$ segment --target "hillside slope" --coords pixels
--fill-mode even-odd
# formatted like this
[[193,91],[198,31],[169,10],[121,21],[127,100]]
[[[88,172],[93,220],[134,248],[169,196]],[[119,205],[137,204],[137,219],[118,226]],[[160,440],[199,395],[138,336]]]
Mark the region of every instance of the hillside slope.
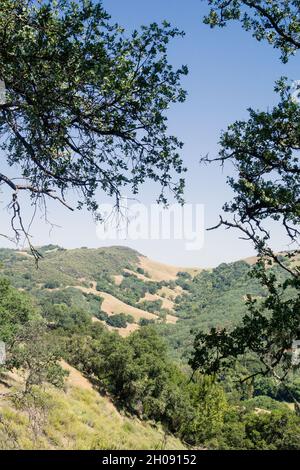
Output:
[[18,392],[22,385],[21,377],[17,374],[8,374],[2,378],[0,389],[0,449],[45,449],[60,450],[133,449],[184,449],[184,445],[179,440],[172,436],[166,435],[160,427],[120,414],[109,398],[101,396],[93,387],[91,383],[79,372],[68,364],[64,363],[64,367],[69,373],[63,391],[49,386],[35,389],[37,405],[35,409],[31,402],[26,404],[17,400]]
[[9,278],[14,287],[27,291],[34,296],[43,311],[49,309],[49,305],[59,305],[64,304],[71,308],[79,308],[89,314],[92,318],[106,324],[110,330],[114,330],[125,336],[138,329],[142,324],[155,323],[159,331],[166,337],[173,352],[177,350],[177,357],[188,353],[192,344],[191,330],[225,326],[229,329],[239,322],[246,310],[245,299],[248,294],[259,296],[265,295],[256,281],[249,277],[251,266],[255,261],[254,257],[228,264],[224,263],[215,268],[206,270],[169,266],[152,260],[131,249],[124,247],[114,247],[94,249],[85,248],[68,250],[52,245],[39,248],[44,257],[37,270],[29,252],[0,249],[0,261],[3,265],[0,274]]
[[[39,249],[43,257],[37,270],[33,259],[28,251],[21,251],[0,249],[0,260],[3,266],[0,273],[10,279],[14,287],[27,291],[32,294],[42,303],[46,300],[55,304],[70,304],[83,309],[96,319],[108,324],[108,329],[114,329],[124,336],[139,328],[141,321],[176,323],[177,318],[174,314],[174,305],[173,300],[178,294],[178,290],[175,284],[178,274],[185,268],[170,266],[150,260],[135,251],[125,247],[115,247],[95,249],[89,249],[85,248],[69,250],[50,245]],[[123,317],[116,320],[107,318],[116,315]],[[187,268],[193,275],[199,271]],[[164,288],[169,289],[163,293]]]

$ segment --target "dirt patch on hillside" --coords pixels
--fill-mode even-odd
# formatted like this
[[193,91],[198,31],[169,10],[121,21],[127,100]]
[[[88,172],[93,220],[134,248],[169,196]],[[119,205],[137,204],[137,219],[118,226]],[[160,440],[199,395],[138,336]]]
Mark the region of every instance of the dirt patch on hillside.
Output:
[[118,329],[114,328],[114,330],[118,332],[120,336],[125,337],[129,336],[129,335],[135,331],[136,331],[141,328],[140,327],[138,324],[134,323],[130,324],[127,324],[127,327],[125,328],[120,328]]
[[139,329],[140,327],[137,323],[127,324],[126,328],[119,328],[111,327],[113,326],[107,324],[106,322],[95,317],[92,317],[92,320],[95,324],[95,322],[99,322],[103,324],[109,331],[118,333],[120,336],[125,337],[129,336],[131,333]]
[[[139,328],[138,324],[141,318],[151,319],[158,320],[158,316],[152,313],[142,309],[128,305],[110,294],[100,291],[95,290],[96,283],[93,283],[93,287],[88,288],[81,286],[66,286],[65,289],[72,287],[80,290],[85,293],[93,294],[103,299],[101,310],[109,315],[117,314],[119,313],[130,314],[134,319],[135,324],[128,324],[126,328],[113,328],[103,322],[110,331],[116,331],[122,336],[127,336],[133,331]],[[166,320],[167,323],[174,323],[177,321],[177,317],[171,315],[167,315]],[[99,321],[96,317],[92,317],[93,322]],[[61,288],[56,288],[51,291],[62,290]]]
[[151,279],[143,274],[133,271],[129,269],[125,268],[123,271],[129,274],[134,276],[139,279],[146,282],[154,282],[154,279]]
[[104,299],[102,303],[101,309],[109,315],[120,313],[123,313],[132,315],[136,323],[142,318],[153,319],[157,319],[157,316],[151,313],[146,311],[129,305],[123,302],[110,294],[103,292],[99,292],[99,295]]
[[173,301],[177,298],[175,297],[182,295],[183,289],[182,290],[181,286],[177,286],[173,289],[172,289],[168,287],[164,286],[156,292],[161,298],[164,294],[165,298],[166,298],[172,301]]
[[66,384],[69,385],[81,388],[87,390],[93,390],[93,387],[91,383],[76,369],[67,363],[63,360],[61,360],[60,364],[64,370],[68,371],[69,373],[68,377],[66,379]]
[[173,315],[168,314],[166,317],[166,323],[169,323],[174,324],[178,321],[178,317],[177,317]]
[[[192,268],[178,267],[165,264],[151,260],[147,257],[141,256],[139,259],[139,266],[149,275],[152,280],[157,281],[161,281],[176,280],[178,272],[187,272],[191,275],[194,276],[200,272],[201,270],[197,268]],[[146,279],[150,280],[147,277],[143,279]]]
[[115,285],[117,286],[121,286],[120,285],[122,282],[124,278],[124,276],[122,275],[114,275],[113,277]]
[[177,267],[168,265],[154,261],[153,261],[146,257],[139,257],[139,265],[145,272],[149,274],[150,278],[156,281],[171,280],[176,280],[177,274],[181,270]]
[[173,310],[174,306],[174,302],[171,300],[165,297],[161,297],[160,295],[156,294],[152,294],[148,292],[146,292],[144,297],[140,299],[138,303],[140,303],[144,301],[150,301],[161,300],[162,302],[162,308],[170,310]]
[[257,262],[258,258],[255,256],[251,256],[253,257],[248,257],[243,260],[244,261],[251,266],[255,264]]
[[13,370],[15,371],[6,372],[0,375],[0,405],[4,403],[5,403],[7,398],[14,389],[18,389],[22,387],[23,385],[24,379],[21,374],[17,372],[19,371]]

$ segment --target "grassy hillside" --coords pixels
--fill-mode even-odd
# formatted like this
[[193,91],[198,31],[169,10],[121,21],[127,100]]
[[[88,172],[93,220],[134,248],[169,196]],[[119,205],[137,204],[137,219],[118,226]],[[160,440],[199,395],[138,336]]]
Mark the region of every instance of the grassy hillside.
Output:
[[17,374],[6,374],[2,379],[2,383],[0,387],[1,398],[0,403],[0,449],[54,449],[76,450],[111,449],[184,449],[184,445],[173,436],[165,434],[160,426],[155,426],[120,413],[109,399],[100,395],[93,387],[91,383],[86,379],[75,369],[68,365],[63,364],[70,374],[65,383],[64,390],[59,390],[49,386],[34,389],[35,406],[33,406],[32,394],[30,400],[18,399],[18,393],[23,383]]
[[159,325],[158,327],[168,340],[171,350],[176,352],[178,357],[187,356],[192,346],[193,336],[190,332],[199,329],[206,331],[212,327],[225,327],[230,328],[238,323],[246,311],[245,301],[246,295],[262,296],[264,293],[256,281],[249,276],[250,268],[249,264],[244,261],[240,261],[228,264],[222,264],[216,268],[202,271],[192,278],[187,273],[183,273],[176,279],[176,285],[182,288],[182,294],[175,298],[175,314],[179,318],[175,325]]
[[167,339],[172,353],[179,357],[188,355],[192,342],[191,330],[204,329],[221,326],[230,328],[239,322],[246,310],[245,299],[247,295],[261,296],[265,294],[256,281],[249,276],[251,265],[255,261],[253,258],[228,264],[223,263],[216,268],[208,270],[178,268],[153,261],[135,251],[125,247],[116,247],[93,249],[86,248],[67,250],[50,245],[39,249],[44,257],[36,270],[34,261],[28,252],[0,249],[1,274],[9,278],[14,287],[27,291],[33,295],[44,312],[50,309],[49,305],[59,305],[64,304],[69,308],[75,307],[85,311],[94,319],[107,324],[109,329],[115,329],[124,336],[139,328],[141,324],[155,323],[158,329]]
[[90,314],[94,318],[107,323],[110,328],[118,327],[123,335],[135,330],[143,320],[157,322],[164,321],[172,323],[177,322],[172,310],[173,305],[166,297],[156,294],[170,279],[174,280],[180,268],[173,267],[153,262],[133,250],[123,247],[115,247],[99,249],[82,249],[67,250],[51,245],[39,249],[43,257],[37,270],[33,259],[29,252],[4,249],[0,250],[1,274],[10,279],[14,287],[32,293],[42,307],[47,303],[58,304],[65,304],[69,307],[75,306]]
[[[15,286],[30,290],[37,285],[50,284],[52,283],[62,287],[78,285],[87,285],[90,280],[95,280],[105,274],[109,275],[118,274],[126,268],[131,268],[137,265],[139,254],[133,250],[122,247],[112,247],[108,249],[85,249],[85,248],[70,250],[66,250],[57,246],[51,245],[39,248],[39,250],[43,257],[39,264],[39,270],[36,269],[33,257],[26,251],[21,251],[0,249],[0,260],[3,264],[3,274],[12,278]],[[11,269],[13,266],[13,274]]]

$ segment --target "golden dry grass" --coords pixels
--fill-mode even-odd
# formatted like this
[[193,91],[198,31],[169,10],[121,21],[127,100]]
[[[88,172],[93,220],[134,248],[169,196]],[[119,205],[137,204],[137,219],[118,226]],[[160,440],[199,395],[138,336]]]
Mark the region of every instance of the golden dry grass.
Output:
[[99,292],[102,298],[104,299],[102,303],[101,309],[109,315],[120,313],[131,314],[137,323],[141,318],[153,319],[157,319],[157,316],[152,313],[146,311],[132,306],[125,303],[110,294],[103,292]]
[[174,301],[177,296],[182,295],[182,292],[183,290],[181,286],[177,286],[173,289],[169,288],[170,287],[163,286],[162,288],[157,291],[157,293],[159,296],[163,296],[164,294],[165,298],[166,298],[172,301]]
[[[16,409],[12,401],[0,402],[1,421],[0,426],[0,449],[46,450],[44,449],[58,450],[131,449],[136,450],[140,449],[151,450],[161,449],[172,450],[185,448],[181,441],[172,436],[166,436],[160,426],[153,426],[149,423],[121,414],[109,398],[101,396],[85,378],[76,369],[63,362],[64,367],[70,372],[63,391],[49,386],[35,390],[46,404],[47,416],[39,424],[39,430],[34,432],[32,418],[32,410],[29,416],[26,406]],[[20,386],[20,376],[17,381],[11,377],[5,377],[11,386]],[[11,393],[11,388],[7,388]]]
[[244,261],[251,266],[255,264],[257,262],[258,258],[255,256],[250,256],[252,257],[248,257],[243,260]]
[[171,300],[165,297],[161,297],[160,295],[156,294],[152,294],[148,292],[146,292],[143,298],[140,299],[139,302],[140,303],[144,301],[150,301],[161,300],[162,302],[162,307],[169,310],[173,310],[174,306],[174,302]]
[[107,324],[106,322],[95,317],[92,317],[92,321],[95,322],[99,322],[103,324],[109,331],[113,331],[117,332],[120,336],[125,337],[129,336],[131,333],[139,329],[140,328],[138,324],[135,323],[127,324],[128,325],[124,328],[119,328],[111,327],[113,326]]
[[[127,336],[138,329],[140,328],[138,324],[141,318],[157,320],[158,316],[152,313],[142,309],[129,305],[118,299],[110,294],[100,291],[96,290],[96,283],[92,282],[93,286],[88,288],[83,286],[72,286],[72,287],[82,291],[82,292],[92,294],[101,297],[103,300],[101,307],[101,310],[109,315],[121,313],[132,315],[134,323],[126,325],[126,328],[115,328],[108,325],[104,322],[97,319],[95,316],[91,318],[93,322],[101,321],[110,331],[116,331],[123,337]],[[178,318],[172,315],[166,315],[166,322],[173,324],[177,322]],[[56,291],[61,290],[61,288],[55,288],[50,291]],[[65,287],[66,290],[69,286]],[[162,298],[161,300],[166,300]]]
[[143,274],[139,273],[129,269],[125,268],[123,271],[129,274],[134,276],[139,279],[146,282],[154,282],[154,279],[152,279],[148,277]]
[[60,363],[64,370],[66,370],[69,374],[66,380],[66,384],[68,384],[72,386],[78,387],[85,390],[93,390],[93,387],[90,381],[88,380],[76,369],[63,360]]
[[114,275],[113,277],[115,285],[118,286],[121,284],[124,278],[124,276],[122,275]]
[[168,265],[158,262],[151,260],[147,257],[141,256],[139,259],[139,267],[143,269],[149,275],[151,279],[156,281],[171,280],[176,280],[177,274],[180,270],[178,267]]
[[169,265],[155,261],[151,260],[144,256],[139,256],[139,267],[143,269],[150,277],[153,281],[161,281],[176,280],[178,273],[182,271],[187,272],[193,276],[200,272],[200,269],[196,268],[191,268],[181,267]]

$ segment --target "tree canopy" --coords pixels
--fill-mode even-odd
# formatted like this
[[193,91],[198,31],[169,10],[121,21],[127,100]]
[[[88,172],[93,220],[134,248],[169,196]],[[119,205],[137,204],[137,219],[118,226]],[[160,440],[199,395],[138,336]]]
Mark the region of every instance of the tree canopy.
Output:
[[299,16],[300,4],[299,0],[276,0],[272,1],[266,0],[207,0],[211,8],[209,15],[205,18],[205,22],[212,27],[218,26],[222,27],[226,26],[227,22],[233,20],[240,21],[243,27],[246,31],[251,31],[254,37],[259,41],[265,40],[275,48],[280,49],[282,62],[287,62],[289,57],[294,54],[300,47],[300,29]]
[[12,190],[11,208],[13,212],[12,224],[16,236],[25,231],[20,210],[20,193],[25,191],[31,194],[34,204],[53,198],[73,210],[66,198],[68,190],[74,190],[78,196],[78,207],[86,206],[95,213],[97,209],[97,188],[115,199],[115,204],[119,207],[122,188],[128,185],[135,195],[141,184],[148,179],[155,181],[160,187],[157,200],[167,202],[166,190],[170,189],[178,200],[182,199],[184,181],[180,174],[185,171],[179,154],[182,144],[176,137],[168,134],[165,112],[171,103],[183,102],[186,95],[180,85],[181,77],[187,73],[186,65],[176,71],[169,63],[167,57],[167,46],[170,40],[183,34],[165,22],[161,25],[154,23],[127,36],[121,27],[113,23],[99,2],[62,0],[2,0],[0,7],[0,79],[5,87],[0,106],[0,142],[9,166],[13,166],[16,177],[12,178],[7,174],[0,174],[0,183]]
[[[279,104],[268,111],[249,110],[249,120],[235,122],[221,135],[219,156],[212,161],[231,162],[236,174],[227,180],[234,192],[234,199],[223,206],[226,217],[222,214],[218,226],[237,229],[245,239],[252,241],[259,257],[251,275],[258,279],[264,290],[263,295],[255,297],[248,296],[247,303],[248,311],[235,329],[213,328],[208,334],[200,330],[195,339],[195,352],[189,363],[193,368],[212,373],[229,364],[228,359],[236,358],[250,351],[259,357],[262,367],[253,374],[273,375],[279,381],[285,380],[289,372],[300,366],[293,359],[294,342],[300,340],[300,294],[299,243],[300,201],[300,176],[299,161],[300,139],[300,106],[285,78],[280,78],[275,87],[280,96]],[[300,16],[300,3],[283,1],[270,2],[266,1],[210,1],[213,9],[204,21],[212,26],[224,26],[230,20],[240,20],[245,30],[252,30],[257,40],[266,39],[276,48],[280,48],[284,62],[299,49]],[[284,227],[290,250],[283,253],[275,253],[271,246],[270,220]]]

